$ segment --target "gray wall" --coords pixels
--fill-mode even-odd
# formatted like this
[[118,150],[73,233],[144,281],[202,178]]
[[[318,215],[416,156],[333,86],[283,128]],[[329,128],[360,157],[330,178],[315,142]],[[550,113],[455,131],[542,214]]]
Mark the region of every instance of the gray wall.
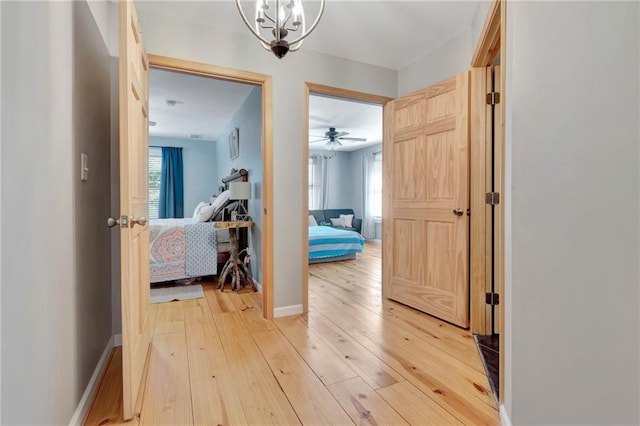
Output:
[[467,30],[406,67],[398,71],[397,76],[397,91],[398,96],[403,96],[445,79],[469,69],[475,45],[472,46],[472,37],[471,30]]
[[[109,157],[104,150],[108,150],[109,129],[108,125],[109,85],[105,46],[85,3],[57,2],[2,2],[2,168],[2,361],[2,424],[59,424],[68,422],[110,336],[110,315],[108,254],[109,244],[104,222],[108,207]],[[78,151],[90,153],[90,179],[81,185],[75,176],[79,168]]]
[[209,202],[211,195],[215,193],[217,187],[216,150],[216,146],[215,142],[211,141],[171,138],[149,136],[149,146],[166,147],[183,147],[183,157],[184,189],[184,211],[185,217],[191,217],[196,206],[201,201]]
[[[474,53],[484,26],[485,22],[487,18],[487,14],[493,2],[490,0],[482,0],[477,3],[476,9],[470,30],[471,34],[471,55]],[[469,63],[471,63],[472,56],[469,57]]]
[[302,240],[302,197],[307,195],[301,184],[302,174],[307,172],[307,162],[302,153],[303,123],[303,85],[305,81],[395,97],[397,80],[395,71],[304,50],[290,54],[282,61],[264,50],[250,33],[233,34],[223,31],[183,22],[158,14],[139,16],[148,52],[152,53],[268,74],[273,77],[273,175],[274,209],[271,213],[274,221],[274,307],[298,306],[302,304],[302,288],[301,284],[303,259],[299,248]]
[[638,424],[640,395],[639,336],[639,223],[640,219],[639,124],[639,6],[638,2],[510,2],[507,9],[507,114],[506,133],[507,155],[506,219],[507,265],[506,273],[507,341],[506,394],[507,410],[513,424]]
[[[222,132],[216,144],[216,165],[217,175],[215,179],[216,187],[221,183],[222,177],[227,176],[232,168],[240,169],[244,167],[248,172],[248,180],[251,184],[251,198],[248,202],[248,212],[254,222],[250,235],[251,267],[253,277],[258,283],[262,283],[261,269],[262,243],[262,125],[262,91],[260,87],[255,87]],[[228,136],[234,127],[239,127],[239,157],[230,161],[229,152]]]
[[[81,393],[88,382],[111,334],[111,288],[110,239],[111,229],[105,226],[105,220],[110,214],[110,56],[86,2],[74,2],[73,52],[73,129],[74,152],[73,157],[75,212],[76,306],[76,350],[78,354],[76,359],[79,375],[76,388]],[[81,182],[79,165],[80,153],[87,153],[89,162],[89,175],[87,182]]]

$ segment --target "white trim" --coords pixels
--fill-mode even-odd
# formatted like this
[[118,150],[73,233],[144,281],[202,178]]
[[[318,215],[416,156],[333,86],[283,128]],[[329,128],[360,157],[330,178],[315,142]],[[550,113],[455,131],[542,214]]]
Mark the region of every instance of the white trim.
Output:
[[501,425],[504,426],[512,426],[512,424],[510,420],[504,404],[502,404],[499,409],[500,415]]
[[302,314],[303,312],[303,307],[302,303],[297,305],[293,305],[277,308],[274,309],[274,318],[276,318],[294,315]]
[[109,358],[114,347],[115,336],[111,336],[108,341],[105,348],[87,385],[75,411],[69,423],[69,426],[82,425],[97,392],[102,377],[106,369]]
[[113,345],[114,347],[118,347],[122,346],[122,334],[115,334],[113,337],[114,340]]
[[254,278],[253,281],[256,287],[257,287],[257,290],[261,295],[263,290],[262,284],[257,281]]

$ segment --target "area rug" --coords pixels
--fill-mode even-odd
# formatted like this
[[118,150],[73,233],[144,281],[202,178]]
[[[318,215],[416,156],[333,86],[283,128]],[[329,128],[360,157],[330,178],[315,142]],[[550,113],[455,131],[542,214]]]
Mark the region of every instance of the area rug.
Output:
[[150,303],[161,303],[180,300],[187,300],[203,298],[204,294],[202,285],[191,285],[171,287],[152,288],[150,295]]

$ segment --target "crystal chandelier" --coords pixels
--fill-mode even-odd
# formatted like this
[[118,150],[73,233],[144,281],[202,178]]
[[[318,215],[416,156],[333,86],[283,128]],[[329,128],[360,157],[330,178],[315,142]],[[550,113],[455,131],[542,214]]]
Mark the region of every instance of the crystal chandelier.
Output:
[[[257,38],[266,50],[271,50],[279,58],[284,57],[288,51],[297,51],[301,46],[303,41],[316,27],[324,11],[325,0],[320,0],[320,6],[318,14],[310,28],[306,30],[305,16],[301,0],[257,0],[256,5],[254,26],[248,21],[241,5],[240,0],[236,0],[236,5],[244,23]],[[269,41],[260,33],[268,34],[275,39]],[[298,37],[290,41],[286,39],[290,35]]]

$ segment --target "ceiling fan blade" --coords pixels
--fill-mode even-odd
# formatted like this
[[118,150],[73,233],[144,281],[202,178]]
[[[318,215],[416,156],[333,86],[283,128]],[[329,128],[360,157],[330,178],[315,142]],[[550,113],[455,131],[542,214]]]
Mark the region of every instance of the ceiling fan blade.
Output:
[[360,142],[364,142],[368,140],[365,138],[347,137],[339,137],[338,139],[346,141]]
[[327,138],[321,138],[323,139],[312,140],[314,141],[309,141],[310,144],[314,143],[323,142],[327,141]]
[[349,132],[343,131],[339,132],[335,134],[336,137],[340,137],[345,136],[349,134]]

